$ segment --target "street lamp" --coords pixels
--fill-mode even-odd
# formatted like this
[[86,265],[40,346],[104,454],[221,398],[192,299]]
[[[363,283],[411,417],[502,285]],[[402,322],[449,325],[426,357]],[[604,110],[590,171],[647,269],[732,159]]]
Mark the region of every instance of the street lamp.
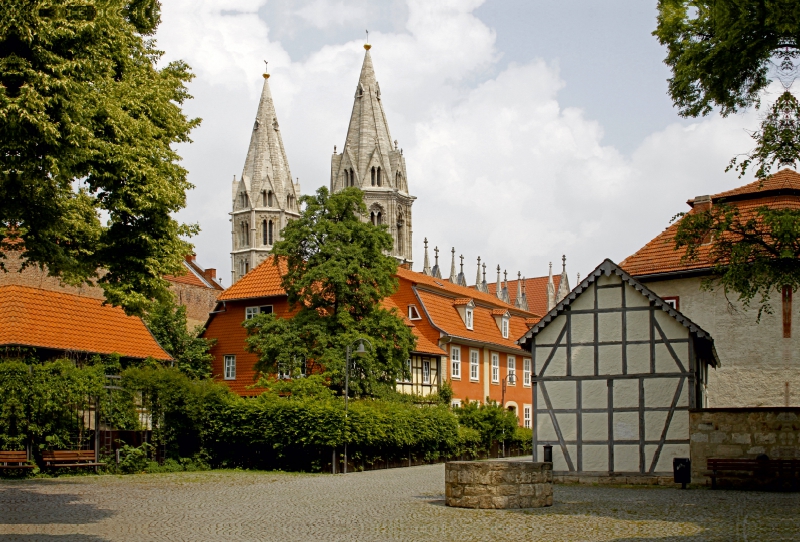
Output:
[[[347,426],[348,410],[349,388],[349,378],[351,353],[359,357],[364,357],[367,352],[364,347],[365,343],[369,345],[370,350],[372,350],[372,346],[369,340],[365,339],[358,339],[347,346],[346,353],[345,384],[345,432],[344,455],[344,474],[347,474]],[[357,349],[353,352],[351,352],[352,347],[357,344]]]

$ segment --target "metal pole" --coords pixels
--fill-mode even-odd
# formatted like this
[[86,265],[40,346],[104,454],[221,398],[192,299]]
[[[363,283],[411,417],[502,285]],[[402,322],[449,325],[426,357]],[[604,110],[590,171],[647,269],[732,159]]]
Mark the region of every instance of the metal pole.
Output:
[[349,378],[350,356],[351,348],[349,344],[346,351],[345,383],[345,426],[344,459],[344,474],[347,474],[347,443],[348,439],[347,430],[348,406],[349,388]]

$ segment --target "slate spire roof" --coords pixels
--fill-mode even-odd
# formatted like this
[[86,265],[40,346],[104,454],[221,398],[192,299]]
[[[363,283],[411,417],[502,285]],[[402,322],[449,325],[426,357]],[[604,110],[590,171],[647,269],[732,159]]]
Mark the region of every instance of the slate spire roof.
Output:
[[286,206],[287,196],[291,195],[294,200],[301,190],[293,181],[282,139],[269,83],[269,74],[264,74],[264,82],[245,162],[240,180],[234,181],[233,198],[241,191],[243,183],[251,202],[259,202],[258,197],[262,191],[272,191],[278,206],[284,210]]

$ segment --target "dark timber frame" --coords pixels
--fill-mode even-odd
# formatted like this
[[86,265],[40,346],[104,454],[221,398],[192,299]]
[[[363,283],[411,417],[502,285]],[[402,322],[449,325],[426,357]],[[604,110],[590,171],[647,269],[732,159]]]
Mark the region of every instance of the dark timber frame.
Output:
[[[584,448],[588,446],[608,446],[608,473],[615,473],[615,446],[630,445],[638,447],[638,469],[620,471],[654,475],[665,445],[689,445],[689,434],[669,435],[671,424],[676,413],[703,406],[705,385],[708,365],[719,366],[712,337],[610,261],[606,260],[524,336],[517,342],[532,355],[532,397],[533,461],[538,461],[539,446],[548,445],[561,450],[568,472],[584,472]],[[604,414],[607,418],[607,438],[603,440],[583,438],[585,414]],[[634,380],[638,389],[638,404],[622,406],[615,405],[615,383]],[[605,381],[607,390],[606,403],[601,409],[583,404],[584,386]],[[548,389],[556,383],[574,383],[574,403],[568,408],[556,405]],[[636,414],[638,418],[638,435],[615,436],[615,418],[622,414]],[[600,365],[600,350],[604,347],[618,347],[621,357],[618,361],[619,372],[604,373]],[[605,314],[620,314],[621,329],[614,339],[600,338],[600,319]],[[652,381],[663,390],[666,382],[674,386],[671,401],[661,403],[646,396],[647,383]],[[591,339],[573,337],[573,319],[580,315],[590,315],[593,330]],[[665,312],[685,328],[685,336],[676,339],[676,332],[680,327],[665,331],[657,315]],[[575,348],[590,349],[592,361],[577,371],[573,363],[573,352]],[[600,306],[601,291],[619,289],[619,306]],[[548,417],[554,431],[556,439],[544,439],[539,436],[539,416]],[[629,321],[641,326],[646,318],[648,338],[628,337]],[[575,415],[575,438],[566,438],[558,415],[564,420],[569,415]],[[628,346],[649,347],[649,368],[641,356],[629,359]],[[583,303],[574,308],[573,303],[581,294],[588,293],[593,297],[593,307]],[[653,412],[666,413],[663,426],[653,427]],[[542,342],[538,336],[548,326],[557,326],[548,334],[549,342]],[[557,356],[559,364],[555,375],[547,373]],[[648,459],[646,451],[654,445],[656,449]],[[685,389],[688,400],[681,403]],[[566,360],[557,354],[565,350]],[[634,294],[638,299],[626,299]]]

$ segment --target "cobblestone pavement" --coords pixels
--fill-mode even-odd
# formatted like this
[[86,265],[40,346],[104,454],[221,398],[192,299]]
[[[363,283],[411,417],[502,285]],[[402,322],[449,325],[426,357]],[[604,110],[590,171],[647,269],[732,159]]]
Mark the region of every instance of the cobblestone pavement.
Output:
[[247,541],[296,540],[377,541],[390,540],[417,541],[566,541],[676,540],[697,541],[755,541],[800,540],[800,494],[612,487],[555,486],[554,507],[522,511],[452,509],[444,506],[444,465],[437,465],[332,476],[230,471],[128,476],[94,476],[0,482],[0,541],[75,541],[79,542],[165,540],[188,541]]

